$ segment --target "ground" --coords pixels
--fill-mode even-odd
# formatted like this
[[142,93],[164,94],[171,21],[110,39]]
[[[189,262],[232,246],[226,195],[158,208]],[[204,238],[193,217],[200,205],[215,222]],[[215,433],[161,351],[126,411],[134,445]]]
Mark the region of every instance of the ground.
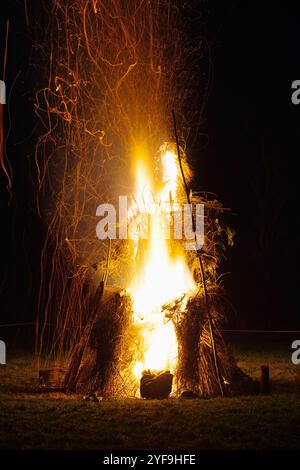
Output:
[[159,401],[145,401],[136,399],[112,400],[95,403],[83,401],[81,397],[42,393],[35,388],[38,382],[33,356],[29,353],[16,353],[9,357],[7,365],[0,367],[0,449],[104,449],[108,450],[123,449],[189,449],[193,450],[214,449],[300,449],[300,365],[296,366],[291,363],[290,341],[286,341],[284,345],[270,344],[258,347],[259,341],[251,339],[236,341],[233,350],[241,368],[254,377],[258,377],[261,364],[269,364],[272,382],[272,391],[271,395],[247,396],[201,400],[172,399]]

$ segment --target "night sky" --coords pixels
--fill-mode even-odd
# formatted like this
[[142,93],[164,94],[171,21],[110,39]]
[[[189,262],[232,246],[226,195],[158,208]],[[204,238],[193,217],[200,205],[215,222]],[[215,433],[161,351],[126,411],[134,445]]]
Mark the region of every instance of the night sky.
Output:
[[213,44],[214,81],[211,94],[207,107],[207,133],[209,137],[209,144],[199,156],[199,176],[204,185],[216,193],[225,206],[231,208],[233,214],[228,223],[236,229],[236,245],[228,255],[228,262],[224,270],[232,272],[227,281],[228,294],[237,309],[237,318],[232,322],[241,327],[274,328],[299,327],[299,315],[297,307],[298,276],[297,271],[297,179],[296,163],[298,159],[299,108],[291,103],[291,82],[300,76],[297,48],[300,38],[299,22],[300,16],[294,2],[225,2],[212,9],[208,24],[208,35]]
[[[291,82],[300,78],[300,64],[298,46],[300,42],[300,9],[295,7],[295,2],[270,1],[264,2],[246,1],[204,2],[206,38],[210,42],[213,67],[213,79],[204,117],[193,151],[192,162],[196,175],[194,183],[195,188],[215,193],[224,206],[231,209],[225,216],[226,222],[236,230],[235,246],[227,251],[227,260],[223,262],[222,271],[231,273],[224,278],[228,297],[234,308],[228,324],[232,328],[300,328],[297,300],[298,292],[298,230],[297,171],[300,107],[291,103]],[[8,133],[6,150],[12,166],[13,180],[13,193],[10,199],[3,173],[0,174],[1,225],[0,305],[2,322],[31,321],[35,320],[39,278],[39,255],[47,229],[35,210],[33,186],[35,181],[34,146],[40,130],[40,124],[34,113],[34,94],[44,80],[42,68],[32,62],[32,50],[35,39],[35,22],[41,24],[44,20],[40,2],[29,2],[30,29],[27,27],[23,1],[6,1],[7,11],[1,4],[1,46],[3,43],[6,19],[10,18],[10,31],[6,80],[9,103],[5,106],[5,128]]]

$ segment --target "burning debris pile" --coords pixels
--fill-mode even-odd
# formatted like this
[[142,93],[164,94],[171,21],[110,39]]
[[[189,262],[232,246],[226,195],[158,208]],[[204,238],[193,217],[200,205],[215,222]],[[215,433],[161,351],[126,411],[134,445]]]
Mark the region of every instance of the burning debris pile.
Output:
[[[171,394],[176,395],[189,393],[194,396],[209,397],[220,394],[227,395],[254,390],[253,382],[240,371],[225,344],[220,331],[224,308],[222,287],[217,283],[217,272],[218,264],[226,243],[231,243],[232,232],[221,227],[219,220],[223,208],[215,201],[205,202],[206,216],[204,225],[205,255],[203,264],[205,278],[206,298],[199,271],[197,250],[184,252],[182,248],[183,241],[164,238],[166,218],[175,217],[174,211],[179,209],[172,204],[166,211],[163,196],[168,193],[173,202],[182,198],[178,160],[171,146],[165,146],[162,150],[163,184],[156,196],[150,190],[145,171],[142,175],[138,164],[137,179],[138,187],[134,202],[134,209],[130,209],[129,218],[134,221],[136,214],[140,215],[138,230],[135,223],[135,237],[130,241],[136,265],[132,282],[128,289],[99,300],[94,322],[87,325],[90,330],[88,341],[83,333],[85,346],[77,361],[78,350],[74,353],[65,382],[66,390],[88,394],[99,393],[104,396],[137,396],[139,390],[141,398],[165,398]],[[141,227],[151,217],[149,240],[140,238],[145,234]]]
[[[180,20],[189,14],[169,0],[144,2],[114,0],[110,2],[71,0],[54,0],[50,23],[49,76],[46,87],[37,94],[36,110],[46,128],[40,139],[36,153],[40,192],[49,196],[42,204],[48,231],[42,257],[41,314],[36,330],[40,353],[69,366],[64,381],[65,390],[88,394],[99,393],[104,396],[126,396],[159,397],[186,392],[202,397],[235,393],[239,385],[248,381],[238,370],[222,339],[220,328],[223,319],[222,288],[218,280],[218,268],[226,247],[232,244],[233,232],[220,224],[223,208],[217,201],[202,194],[191,193],[188,186],[192,176],[184,150],[194,122],[200,123],[209,83],[200,81],[201,96],[195,97],[193,88],[200,69],[207,68],[205,76],[210,77],[209,48],[202,36],[191,41]],[[128,220],[128,237],[95,237],[97,207],[101,204],[113,204],[124,191],[131,201],[126,216]],[[174,107],[177,115],[181,136],[170,124]],[[204,229],[197,232],[197,220]],[[119,224],[113,231],[125,231]]]

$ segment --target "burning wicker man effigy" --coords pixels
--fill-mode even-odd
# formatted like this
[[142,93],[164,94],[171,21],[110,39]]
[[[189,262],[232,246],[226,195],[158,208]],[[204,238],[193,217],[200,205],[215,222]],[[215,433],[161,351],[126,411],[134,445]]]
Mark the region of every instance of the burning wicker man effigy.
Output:
[[[86,2],[79,0],[55,0],[49,22],[49,35],[42,31],[43,57],[49,57],[49,81],[36,97],[36,111],[45,127],[45,133],[40,137],[36,151],[39,195],[47,230],[41,265],[40,315],[36,327],[41,383],[45,385],[48,365],[54,360],[61,375],[57,382],[67,391],[86,395],[162,398],[170,396],[204,397],[230,395],[254,389],[254,383],[240,371],[221,334],[221,327],[226,311],[225,297],[219,274],[220,264],[227,246],[233,244],[233,232],[222,224],[223,206],[211,194],[190,192],[191,173],[185,148],[189,135],[197,132],[197,126],[202,122],[204,105],[208,95],[210,71],[209,47],[202,34],[190,41],[188,21],[184,23],[186,5],[167,1],[138,2],[134,1]],[[95,209],[101,202],[110,203],[124,191],[133,196],[128,211],[130,238],[99,240],[95,235]],[[195,248],[186,250],[186,240],[171,231],[170,237],[165,236],[166,226],[178,228],[184,204],[204,207],[204,231],[201,250],[197,240],[189,240]],[[199,77],[200,82],[196,92],[195,84]]]
[[[140,396],[144,398],[166,398],[170,395],[188,397],[207,397],[232,394],[255,390],[255,384],[238,368],[221,335],[220,327],[223,319],[224,303],[222,287],[217,283],[217,268],[225,242],[230,243],[231,230],[221,227],[218,219],[223,209],[216,200],[209,202],[198,196],[195,201],[201,201],[206,211],[204,245],[203,250],[184,250],[184,241],[165,236],[165,216],[174,219],[177,211],[181,211],[181,202],[185,196],[180,164],[187,170],[186,157],[177,158],[175,145],[164,145],[160,151],[162,182],[155,193],[143,162],[137,161],[137,185],[135,197],[127,215],[131,221],[139,215],[139,223],[134,223],[135,231],[130,241],[135,263],[132,284],[116,293],[104,294],[96,310],[95,319],[89,326],[89,338],[85,340],[85,350],[79,362],[72,360],[64,383],[68,390],[91,395],[98,393],[105,396]],[[145,221],[149,237],[145,239],[145,231],[140,228]]]

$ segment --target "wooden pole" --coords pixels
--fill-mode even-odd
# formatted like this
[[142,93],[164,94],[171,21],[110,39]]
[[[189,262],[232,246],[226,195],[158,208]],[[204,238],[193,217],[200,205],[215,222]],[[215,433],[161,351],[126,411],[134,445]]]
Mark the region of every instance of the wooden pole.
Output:
[[198,248],[198,245],[196,233],[196,226],[192,210],[189,191],[185,177],[182,164],[179,144],[177,130],[175,114],[174,110],[172,110],[173,122],[175,136],[178,156],[179,164],[184,185],[187,199],[191,212],[191,217],[193,230],[194,234],[196,253],[199,263],[201,277],[204,293],[205,305],[206,305],[210,336],[211,340],[213,358],[217,381],[222,395],[223,397],[225,394],[223,380],[221,376],[217,353],[216,349],[214,333],[213,327],[210,307],[205,277],[204,270],[203,262],[201,253],[201,249]]
[[261,367],[260,387],[260,392],[263,394],[269,394],[270,392],[270,381],[269,366],[263,365]]

